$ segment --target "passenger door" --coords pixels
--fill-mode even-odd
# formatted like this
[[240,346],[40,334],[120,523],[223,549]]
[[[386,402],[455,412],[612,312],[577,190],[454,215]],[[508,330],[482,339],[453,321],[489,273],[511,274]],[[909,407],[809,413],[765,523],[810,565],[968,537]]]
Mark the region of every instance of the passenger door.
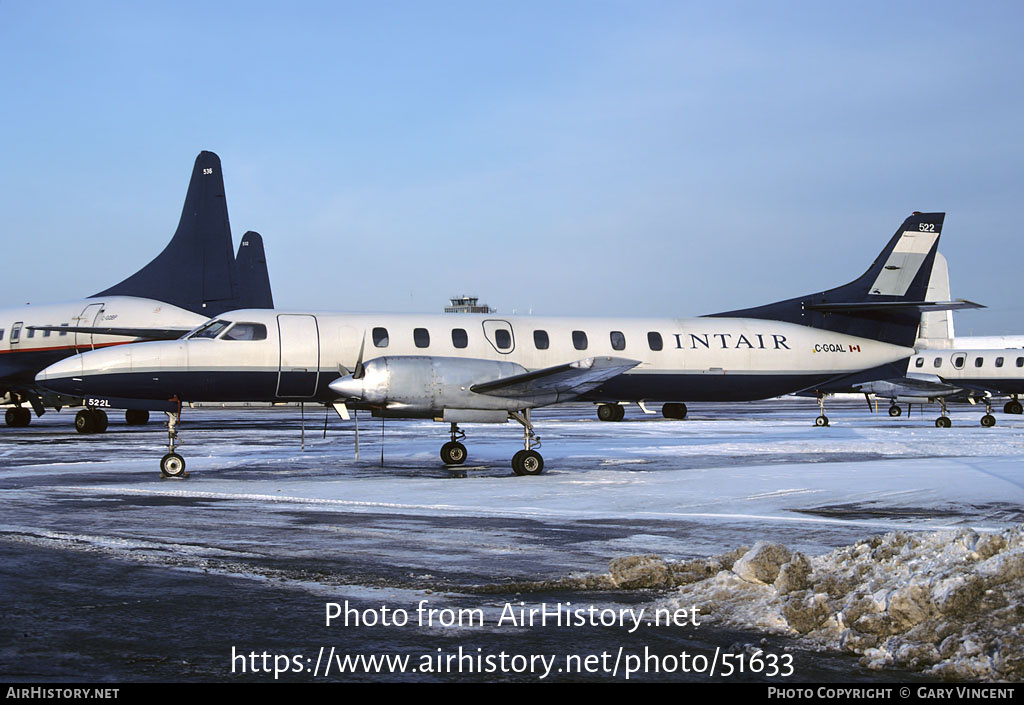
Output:
[[317,389],[319,370],[319,332],[315,315],[279,314],[278,319],[280,350],[277,396],[283,398],[305,398],[314,396]]

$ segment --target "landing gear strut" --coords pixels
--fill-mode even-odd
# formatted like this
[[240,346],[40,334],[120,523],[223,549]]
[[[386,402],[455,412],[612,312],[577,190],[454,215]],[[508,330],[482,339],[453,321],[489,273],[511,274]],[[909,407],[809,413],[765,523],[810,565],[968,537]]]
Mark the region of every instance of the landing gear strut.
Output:
[[467,455],[467,449],[460,441],[465,438],[465,432],[459,429],[457,423],[451,423],[451,431],[450,429],[451,440],[443,445],[440,450],[440,456],[443,462],[447,465],[460,465],[465,462]]
[[829,418],[825,415],[824,400],[824,395],[819,393],[817,396],[817,401],[819,406],[820,414],[815,420],[815,425],[821,427],[825,427],[829,426]]
[[160,462],[161,476],[169,478],[184,478],[189,476],[185,471],[185,459],[175,451],[181,444],[178,440],[177,426],[180,421],[180,405],[176,412],[165,412],[167,416],[168,442],[168,453],[164,455]]
[[31,419],[31,413],[30,409],[22,407],[9,407],[5,413],[5,419],[6,425],[13,427],[26,427],[30,425]]
[[625,410],[623,406],[619,404],[599,404],[597,411],[598,418],[602,421],[614,422],[621,421],[624,417]]
[[936,427],[943,428],[951,428],[951,420],[948,416],[947,406],[945,398],[939,397],[939,402],[941,410],[941,415],[935,422]]
[[520,476],[529,475],[538,475],[543,472],[544,464],[542,456],[534,449],[541,446],[540,438],[535,434],[530,417],[530,410],[526,409],[522,412],[509,412],[509,416],[524,426],[524,449],[517,452],[512,459],[512,467],[515,474]]

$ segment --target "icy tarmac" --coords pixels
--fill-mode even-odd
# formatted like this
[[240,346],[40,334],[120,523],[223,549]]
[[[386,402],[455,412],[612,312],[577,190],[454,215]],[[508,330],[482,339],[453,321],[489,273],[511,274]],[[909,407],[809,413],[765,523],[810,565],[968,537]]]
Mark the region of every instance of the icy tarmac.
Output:
[[[997,533],[1024,523],[1024,418],[999,414],[995,428],[983,429],[978,408],[955,407],[951,430],[934,427],[935,410],[899,417],[870,413],[863,400],[828,403],[831,428],[814,427],[814,400],[787,399],[749,404],[694,404],[686,421],[670,421],[630,406],[624,423],[599,423],[592,405],[568,405],[534,413],[547,469],[541,477],[515,477],[508,461],[523,437],[518,426],[468,426],[466,478],[456,478],[439,463],[438,448],[448,438],[443,424],[360,418],[360,460],[353,459],[353,423],[326,416],[323,409],[306,408],[303,451],[299,408],[186,410],[181,429],[189,480],[160,480],[157,465],[166,436],[155,418],[147,428],[129,427],[114,413],[106,435],[83,437],[72,431],[72,413],[49,414],[26,429],[0,428],[0,591],[10,608],[1,623],[0,676],[15,680],[275,679],[231,655],[266,652],[293,658],[277,679],[312,680],[320,646],[350,653],[446,657],[462,649],[482,658],[416,670],[359,666],[330,680],[537,680],[537,667],[518,672],[511,661],[487,673],[484,655],[549,653],[561,666],[539,671],[549,680],[623,680],[623,670],[597,658],[591,670],[571,656],[611,654],[627,665],[629,654],[660,654],[630,676],[639,680],[867,680],[957,677],[961,672],[877,654],[885,640],[871,642],[873,660],[839,653],[841,628],[834,644],[814,630],[771,629],[762,593],[743,602],[743,589],[714,597],[729,581],[720,576],[714,590],[643,579],[633,582],[608,568],[616,558],[654,554],[665,566],[722,555],[763,540],[813,558],[897,530],[920,536],[930,552],[946,541],[937,531]],[[648,610],[685,599],[705,610],[701,625],[646,626],[631,633],[622,625],[533,626],[497,624],[505,607],[565,604]],[[415,614],[421,600],[438,609],[481,610],[485,624],[458,625],[324,626],[325,603],[347,601],[379,616],[383,607]],[[790,656],[790,674],[760,662],[727,661],[761,649],[772,657]],[[717,672],[678,660],[682,651],[717,661]]]

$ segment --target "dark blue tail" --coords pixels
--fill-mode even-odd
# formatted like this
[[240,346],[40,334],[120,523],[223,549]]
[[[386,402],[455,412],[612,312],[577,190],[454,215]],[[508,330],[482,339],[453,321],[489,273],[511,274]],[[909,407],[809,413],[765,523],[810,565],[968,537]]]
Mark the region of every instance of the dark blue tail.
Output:
[[[261,257],[264,277],[259,281],[249,271],[243,277],[234,256],[220,160],[216,154],[203,150],[196,159],[177,230],[170,242],[159,255],[143,268],[118,284],[96,294],[92,298],[106,296],[132,296],[159,300],[192,311],[212,316],[237,308],[252,307],[247,301],[271,301],[269,279],[266,275],[265,257]],[[242,258],[248,268],[257,268],[261,263]],[[254,282],[258,284],[259,290],[251,293],[246,286]],[[260,241],[258,251],[263,252]]]
[[859,278],[845,285],[821,292],[753,308],[713,314],[717,317],[736,317],[778,320],[891,343],[907,347],[914,346],[922,310],[945,310],[967,306],[946,302],[927,302],[926,294],[934,263],[945,213],[915,213],[906,219],[868,270]]
[[255,308],[270,309],[274,308],[273,299],[263,242],[261,235],[253,231],[248,231],[242,238],[236,259],[236,270],[238,274],[239,289],[241,302],[237,308]]

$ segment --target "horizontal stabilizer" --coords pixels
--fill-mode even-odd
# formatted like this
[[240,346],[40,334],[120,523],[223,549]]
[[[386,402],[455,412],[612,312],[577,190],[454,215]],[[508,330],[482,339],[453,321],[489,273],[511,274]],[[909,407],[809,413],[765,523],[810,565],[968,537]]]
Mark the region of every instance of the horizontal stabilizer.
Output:
[[571,363],[560,365],[473,385],[470,391],[493,396],[519,398],[552,394],[578,396],[595,388],[605,381],[625,372],[640,364],[639,361],[622,358],[608,357],[591,357]]
[[140,338],[151,341],[164,340],[176,340],[193,329],[191,328],[168,328],[164,329],[156,328],[101,327],[75,326],[26,326],[30,330],[79,333],[93,335],[99,335],[122,336],[134,338]]
[[904,310],[921,312],[934,311],[944,311],[987,308],[986,306],[966,300],[959,299],[952,301],[902,301],[805,304],[804,309],[813,311],[850,313],[880,311],[891,311]]

